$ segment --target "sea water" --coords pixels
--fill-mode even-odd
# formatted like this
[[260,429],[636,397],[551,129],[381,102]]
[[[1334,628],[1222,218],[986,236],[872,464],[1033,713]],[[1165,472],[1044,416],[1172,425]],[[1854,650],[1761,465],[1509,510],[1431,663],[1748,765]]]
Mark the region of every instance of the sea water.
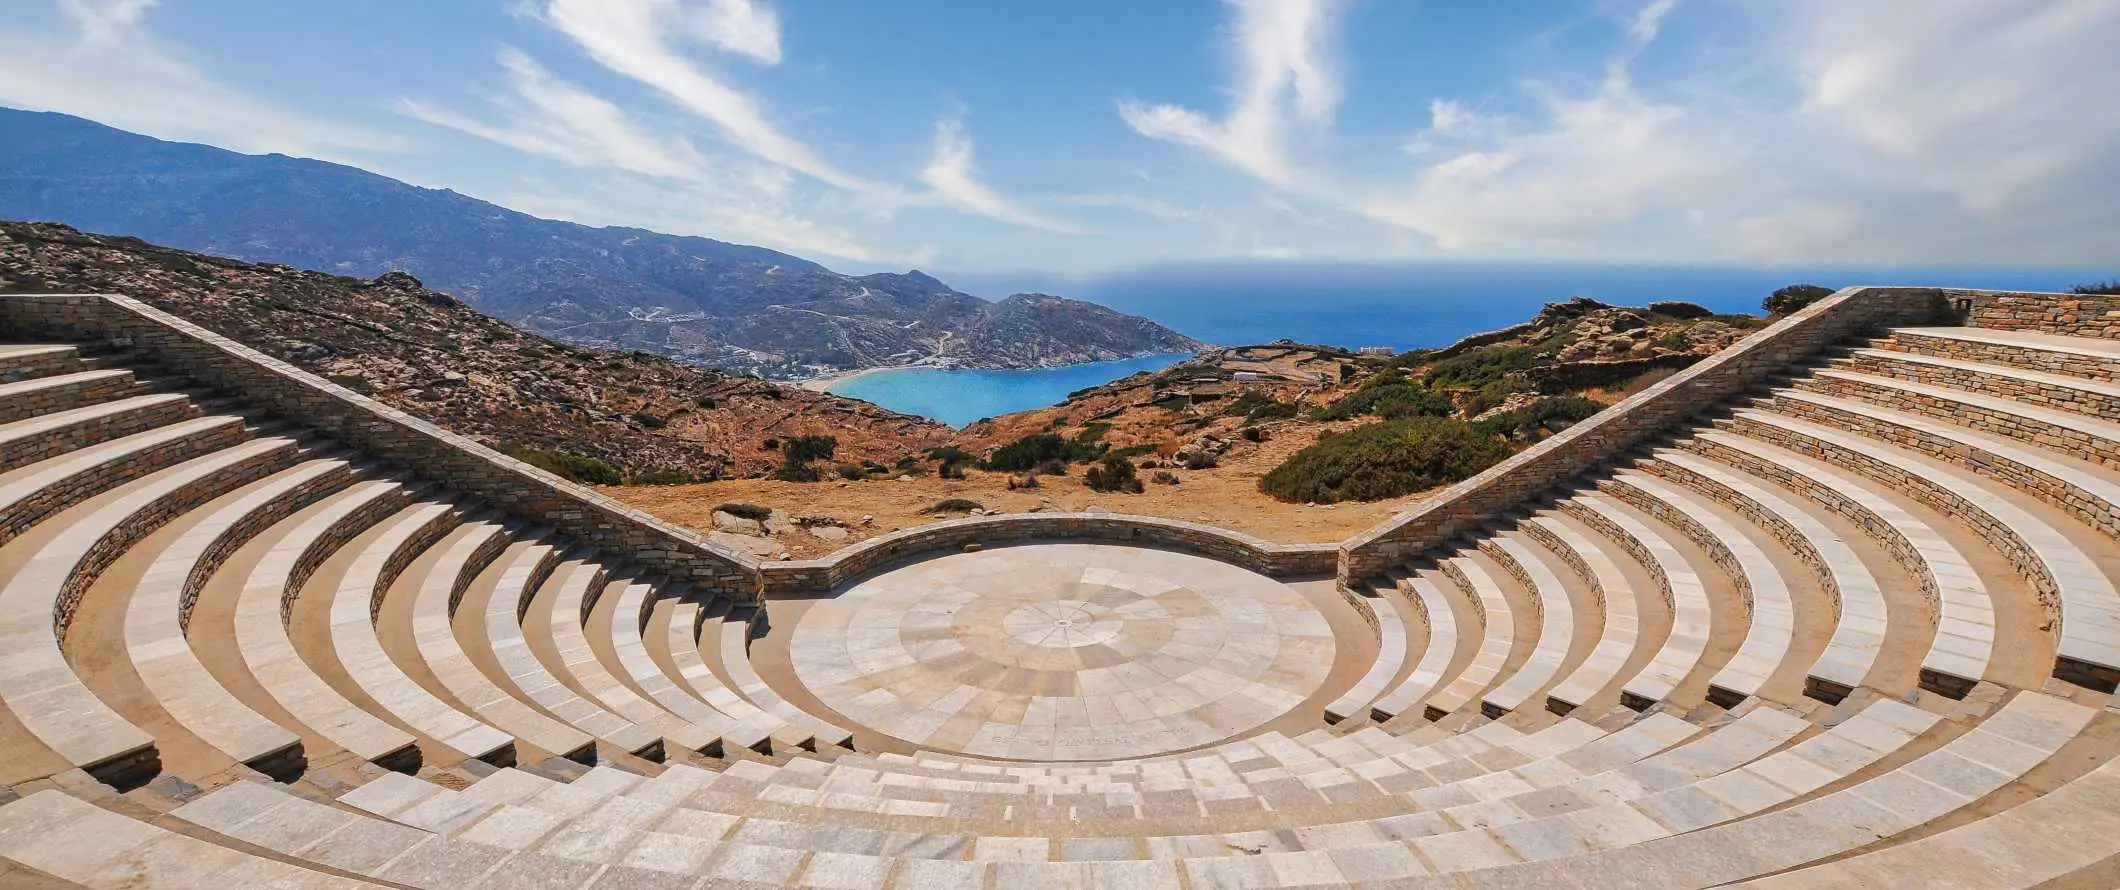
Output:
[[1104,384],[1139,372],[1161,370],[1187,357],[1185,353],[1048,368],[1013,370],[948,370],[917,368],[875,371],[835,383],[828,390],[836,394],[866,400],[893,410],[927,417],[959,428],[978,419],[1049,406],[1064,400],[1070,392]]

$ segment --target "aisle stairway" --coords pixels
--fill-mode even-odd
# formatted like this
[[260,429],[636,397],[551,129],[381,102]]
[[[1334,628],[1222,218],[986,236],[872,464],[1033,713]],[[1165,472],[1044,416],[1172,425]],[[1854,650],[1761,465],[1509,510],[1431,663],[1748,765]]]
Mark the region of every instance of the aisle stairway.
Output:
[[0,346],[0,750],[0,887],[944,887],[1715,886],[1758,879],[1771,886],[2099,887],[2120,883],[2120,719],[2108,709],[2120,662],[2120,342],[1962,328],[1905,328],[1824,356],[1552,498],[1356,592],[1377,634],[1366,663],[1316,702],[1311,728],[1268,730],[1178,754],[1093,764],[1002,761],[868,741],[752,662],[753,610],[633,567],[456,493],[123,360],[50,345]]

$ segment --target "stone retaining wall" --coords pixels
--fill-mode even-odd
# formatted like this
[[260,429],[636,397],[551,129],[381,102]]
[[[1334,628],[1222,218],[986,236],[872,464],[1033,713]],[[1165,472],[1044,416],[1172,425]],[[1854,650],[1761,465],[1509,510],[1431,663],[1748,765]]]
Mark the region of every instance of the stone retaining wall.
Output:
[[1609,409],[1430,498],[1372,530],[1343,542],[1340,558],[1341,583],[1356,583],[1431,549],[1613,459],[1617,455],[1669,431],[1716,404],[1765,381],[1792,365],[1850,337],[1888,326],[1946,322],[1946,292],[1935,288],[1847,288],[1758,332]]
[[1331,574],[1336,567],[1337,549],[1332,544],[1280,545],[1212,526],[1153,517],[1106,513],[1037,513],[963,518],[902,530],[860,542],[821,558],[766,563],[760,568],[766,595],[820,592],[924,554],[1042,540],[1093,541],[1170,549],[1217,559],[1275,577]]
[[1460,592],[1464,601],[1468,603],[1482,628],[1486,627],[1488,616],[1485,600],[1479,596],[1476,588],[1460,566],[1453,560],[1441,560],[1436,563],[1436,567]]
[[325,562],[353,539],[388,516],[413,503],[413,492],[401,487],[364,502],[338,519],[313,540],[308,541],[290,569],[282,590],[280,612],[283,625],[289,621],[293,604],[311,576]]
[[1542,622],[1545,604],[1542,592],[1527,569],[1506,549],[1489,538],[1481,540],[1476,549],[1487,556],[1509,575],[1523,593],[1527,611],[1535,625]]
[[507,534],[492,535],[470,554],[452,581],[448,601],[447,614],[452,617],[456,614],[458,605],[478,575],[482,573],[510,546],[515,543],[514,537]]
[[369,619],[371,624],[377,623],[386,595],[406,568],[430,548],[462,523],[462,516],[455,509],[432,516],[400,542],[379,569],[374,586],[369,592]]
[[[1883,407],[1913,415],[1927,417],[1983,433],[2046,448],[2107,468],[2120,468],[2120,442],[2075,426],[2059,424],[2013,411],[1999,410],[1964,400],[1902,390],[1844,378],[1816,377],[1797,382],[1795,389]],[[1805,410],[1843,414],[1830,408],[1821,406]]]
[[1833,610],[1832,624],[1837,625],[1843,609],[1843,599],[1837,577],[1807,536],[1777,513],[1771,511],[1748,495],[1715,479],[1679,465],[1652,459],[1640,465],[1643,470],[1689,489],[1720,504],[1745,518],[1754,526],[1768,533],[1788,552],[1803,562],[1820,589],[1827,595]]
[[99,413],[59,425],[32,438],[8,443],[6,451],[0,454],[0,471],[13,469],[100,443],[197,417],[201,413],[187,398],[173,397],[118,411]]
[[422,478],[438,481],[527,520],[551,526],[571,539],[720,594],[751,601],[760,583],[756,560],[516,460],[408,414],[383,405],[215,333],[130,298],[106,295],[0,296],[0,327],[48,340],[105,343],[139,351],[158,365],[245,399],[250,404],[342,441],[370,456],[393,463]]
[[2120,295],[2033,294],[1951,290],[1944,293],[1952,300],[1953,310],[1965,313],[1965,325],[1984,328],[2038,332],[2107,339],[2120,339]]

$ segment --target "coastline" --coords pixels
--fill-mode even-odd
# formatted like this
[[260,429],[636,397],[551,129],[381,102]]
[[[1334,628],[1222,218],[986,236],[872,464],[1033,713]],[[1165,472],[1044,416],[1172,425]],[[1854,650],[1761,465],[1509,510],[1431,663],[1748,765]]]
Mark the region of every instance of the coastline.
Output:
[[805,379],[794,383],[800,388],[816,392],[830,392],[833,386],[881,372],[898,371],[934,366],[923,364],[907,364],[905,365],[865,368],[839,372]]

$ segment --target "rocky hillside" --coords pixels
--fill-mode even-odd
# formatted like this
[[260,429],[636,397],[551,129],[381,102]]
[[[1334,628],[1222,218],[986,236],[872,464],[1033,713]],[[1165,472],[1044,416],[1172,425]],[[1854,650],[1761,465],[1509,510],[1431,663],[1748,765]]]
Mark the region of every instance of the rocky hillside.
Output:
[[515,329],[401,273],[361,279],[215,257],[153,246],[134,239],[92,235],[61,225],[0,222],[0,292],[120,293],[141,299],[378,399],[497,447],[542,452],[550,459],[585,458],[601,461],[634,482],[763,475],[782,464],[778,443],[802,435],[833,435],[840,460],[892,463],[949,440],[949,428],[862,402],[685,365],[655,355],[568,345]]
[[1082,302],[1031,294],[990,303],[919,272],[848,277],[796,256],[762,248],[626,228],[597,228],[534,217],[448,191],[419,188],[351,167],[277,155],[244,155],[206,146],[165,142],[63,115],[0,109],[0,218],[49,220],[224,256],[363,277],[401,269],[495,317],[569,342],[653,352],[725,370],[783,377],[945,358],[970,367],[1027,367],[1196,350],[1202,344],[1152,322]]
[[1361,355],[1344,349],[1287,342],[1212,350],[1157,373],[1144,373],[1073,394],[1059,405],[983,421],[963,430],[958,445],[979,454],[1034,433],[1091,434],[1110,448],[1146,450],[1173,456],[1205,448],[1220,454],[1254,448],[1266,437],[1305,437],[1383,418],[1423,415],[1478,421],[1551,403],[1533,427],[1506,431],[1523,443],[1568,422],[1556,418],[1592,403],[1607,403],[1725,347],[1764,323],[1753,316],[1719,316],[1690,303],[1659,303],[1631,309],[1579,298],[1546,306],[1535,318],[1507,329],[1469,337],[1451,346],[1388,357]]

